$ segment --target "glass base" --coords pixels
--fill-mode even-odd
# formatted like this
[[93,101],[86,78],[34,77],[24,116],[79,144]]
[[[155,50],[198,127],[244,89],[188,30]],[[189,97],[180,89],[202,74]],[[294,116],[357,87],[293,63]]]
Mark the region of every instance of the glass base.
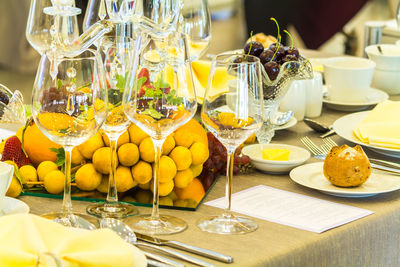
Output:
[[202,231],[219,234],[242,234],[249,233],[255,231],[258,227],[257,223],[250,219],[245,217],[239,216],[230,215],[222,214],[224,215],[206,217],[198,220],[197,225]]
[[165,235],[178,233],[184,231],[187,227],[187,223],[179,218],[167,215],[160,215],[158,220],[152,219],[151,214],[143,215],[132,217],[124,221],[127,224],[136,232],[137,232],[149,235]]
[[139,212],[137,208],[133,205],[132,204],[119,202],[113,203],[108,203],[104,202],[106,203],[88,205],[86,212],[94,216],[101,218],[105,217],[106,218],[114,218],[118,219],[125,218],[130,216],[137,215]]
[[50,213],[41,215],[41,217],[51,220],[52,220],[64,226],[84,229],[93,230],[97,229],[99,226],[99,222],[95,217],[83,214],[76,213],[70,214],[59,212],[55,212],[57,213]]

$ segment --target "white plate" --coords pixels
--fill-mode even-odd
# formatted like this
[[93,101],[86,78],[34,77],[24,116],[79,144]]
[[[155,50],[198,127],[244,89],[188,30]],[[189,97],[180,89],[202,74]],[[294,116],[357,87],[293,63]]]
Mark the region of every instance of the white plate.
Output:
[[323,90],[326,94],[324,92],[323,102],[327,107],[335,110],[351,112],[364,110],[372,106],[385,101],[389,98],[388,94],[386,92],[373,88],[366,89],[368,90],[368,95],[364,101],[358,102],[342,102],[338,101],[330,100],[328,94],[327,96],[327,90],[326,86],[323,86]]
[[29,209],[30,210],[28,205],[22,201],[14,198],[9,197],[5,197],[4,201],[3,203],[4,207],[0,212],[0,216],[3,215],[7,215],[21,213],[29,213]]
[[[294,168],[302,164],[310,158],[310,154],[307,150],[300,147],[283,144],[255,144],[246,146],[242,149],[242,153],[250,157],[252,165],[256,168],[264,172],[275,174],[283,174],[287,173]],[[290,151],[289,160],[287,161],[266,160],[262,158],[262,150],[267,148],[274,149],[286,149]]]
[[399,177],[380,173],[374,173],[374,169],[368,180],[363,184],[357,187],[345,188],[334,186],[324,177],[323,170],[323,162],[316,163],[313,163],[300,166],[292,170],[289,175],[294,182],[309,188],[315,189],[326,194],[342,197],[354,198],[369,197],[379,194],[391,192],[400,189],[400,181]]
[[372,150],[378,153],[393,157],[400,158],[400,149],[380,147],[368,144],[363,143],[354,136],[353,131],[354,127],[360,124],[363,119],[368,115],[369,111],[365,111],[363,112],[359,112],[346,115],[340,118],[333,123],[333,128],[338,135],[344,139],[363,146],[367,147]]
[[280,130],[282,130],[287,129],[296,125],[297,124],[297,120],[293,115],[288,122],[282,125],[278,126],[277,125],[274,129],[275,131]]

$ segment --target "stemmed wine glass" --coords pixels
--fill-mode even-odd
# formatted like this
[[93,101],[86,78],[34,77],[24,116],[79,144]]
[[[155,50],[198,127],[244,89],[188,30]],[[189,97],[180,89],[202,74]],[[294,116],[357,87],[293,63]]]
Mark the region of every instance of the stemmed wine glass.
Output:
[[132,65],[134,58],[134,43],[133,39],[126,37],[110,37],[104,36],[100,43],[99,49],[103,54],[105,79],[108,97],[108,114],[102,126],[104,132],[110,140],[111,156],[111,167],[109,175],[109,184],[107,198],[105,203],[91,205],[87,207],[87,212],[98,217],[107,217],[122,218],[137,214],[138,212],[137,208],[131,204],[119,202],[117,193],[116,184],[117,152],[117,141],[121,134],[128,129],[130,122],[123,111],[122,102],[122,98],[125,87],[125,82],[129,73],[132,71]]
[[[204,231],[221,234],[240,234],[250,232],[257,229],[257,224],[249,218],[233,215],[230,210],[231,206],[232,180],[233,173],[234,155],[235,149],[262,126],[264,113],[263,104],[263,99],[261,65],[258,58],[246,55],[230,54],[222,54],[217,56],[213,60],[208,83],[201,114],[202,121],[207,128],[227,149],[226,202],[226,207],[222,215],[203,218],[197,222],[198,227]],[[229,92],[222,94],[215,99],[213,91],[222,87],[229,88]]]
[[[26,38],[33,48],[42,55],[51,48],[53,42],[61,42],[65,45],[70,44],[79,37],[79,29],[76,15],[72,15],[67,12],[62,16],[58,16],[47,14],[44,10],[52,7],[52,0],[32,0],[29,13],[26,30]],[[56,36],[57,30],[61,35]],[[55,39],[59,37],[59,41]]]
[[177,233],[186,229],[187,225],[184,221],[178,218],[166,215],[159,215],[159,179],[160,173],[159,164],[162,146],[167,136],[190,119],[196,111],[197,105],[195,93],[187,48],[187,40],[186,35],[176,32],[170,32],[168,36],[149,35],[145,47],[141,47],[140,61],[136,73],[132,73],[131,77],[127,83],[127,88],[124,93],[123,102],[124,110],[129,119],[137,125],[151,137],[155,150],[155,158],[153,184],[153,209],[151,214],[130,217],[126,222],[136,231],[153,235]]
[[74,147],[84,142],[97,132],[105,120],[107,113],[107,94],[101,60],[96,52],[92,50],[87,50],[75,57],[60,59],[58,65],[58,72],[54,80],[49,74],[49,70],[51,63],[47,54],[43,55],[39,64],[34,84],[32,102],[32,115],[39,129],[51,140],[58,144],[62,145],[65,151],[65,181],[62,211],[43,215],[42,216],[46,218],[51,219],[63,225],[73,227],[90,229],[94,227],[90,222],[94,217],[87,215],[79,214],[79,216],[72,213],[71,194],[71,152]]
[[211,20],[208,2],[208,0],[182,0],[183,5],[181,11],[179,22],[179,30],[184,33],[186,33],[189,37],[190,60],[194,61],[200,58],[205,52],[208,48],[210,44],[211,38]]

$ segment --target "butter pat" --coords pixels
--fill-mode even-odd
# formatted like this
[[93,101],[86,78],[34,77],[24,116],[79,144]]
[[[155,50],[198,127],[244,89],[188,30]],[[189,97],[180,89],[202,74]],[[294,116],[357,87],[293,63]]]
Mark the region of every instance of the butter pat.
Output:
[[263,149],[262,151],[262,155],[263,159],[267,160],[284,161],[288,161],[289,159],[290,151],[286,149]]

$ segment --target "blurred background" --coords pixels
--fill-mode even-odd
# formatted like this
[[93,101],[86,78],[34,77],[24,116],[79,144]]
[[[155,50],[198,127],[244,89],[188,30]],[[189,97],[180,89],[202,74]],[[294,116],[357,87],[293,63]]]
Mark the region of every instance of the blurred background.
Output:
[[[364,28],[366,21],[385,21],[389,26],[384,29],[382,42],[393,43],[400,38],[400,33],[395,22],[396,12],[399,0],[308,0],[304,1],[292,0],[209,0],[212,17],[212,39],[210,48],[207,53],[214,54],[224,51],[241,48],[249,36],[250,30],[255,33],[262,32],[268,35],[276,35],[276,27],[269,17],[274,17],[279,23],[282,30],[287,28],[294,38],[294,45],[301,49],[313,49],[334,55],[346,54],[359,56],[363,54]],[[18,89],[23,92],[26,103],[30,103],[33,83],[40,55],[27,43],[25,36],[26,23],[30,4],[30,0],[0,0],[0,34],[1,38],[0,47],[0,82],[12,90]],[[85,9],[88,0],[76,0],[77,6]],[[83,19],[84,9],[79,19]],[[291,42],[286,40],[287,45]]]

